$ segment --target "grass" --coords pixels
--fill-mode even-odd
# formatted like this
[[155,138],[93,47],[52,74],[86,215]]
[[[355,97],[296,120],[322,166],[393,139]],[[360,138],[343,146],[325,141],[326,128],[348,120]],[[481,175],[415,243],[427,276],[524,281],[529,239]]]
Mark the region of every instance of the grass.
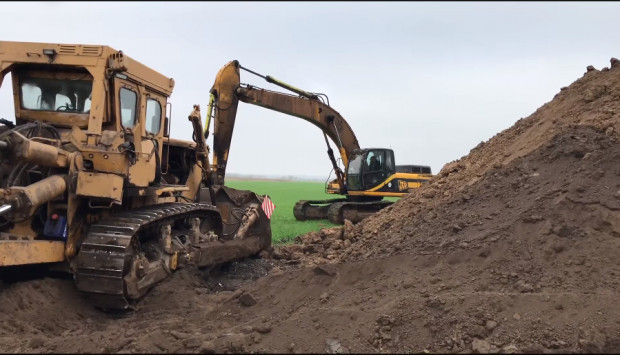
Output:
[[[237,189],[253,191],[259,195],[268,195],[276,207],[271,217],[272,238],[274,243],[284,243],[292,241],[297,236],[302,235],[312,231],[317,231],[321,228],[328,228],[336,226],[327,220],[315,220],[299,221],[295,219],[293,212],[294,204],[301,200],[319,200],[341,198],[344,196],[325,193],[325,184],[320,182],[278,181],[250,180],[238,180],[228,179],[226,183],[227,186]],[[386,200],[394,201],[399,200],[396,198],[386,198]]]
[[227,180],[226,185],[235,189],[250,190],[260,195],[268,195],[276,207],[271,217],[272,238],[275,243],[283,243],[291,241],[297,236],[325,227],[328,228],[336,226],[327,220],[314,220],[300,221],[296,220],[293,214],[293,210],[295,203],[301,200],[317,200],[335,198],[342,198],[342,196],[329,194],[325,193],[325,185],[321,182],[275,181],[243,180]]

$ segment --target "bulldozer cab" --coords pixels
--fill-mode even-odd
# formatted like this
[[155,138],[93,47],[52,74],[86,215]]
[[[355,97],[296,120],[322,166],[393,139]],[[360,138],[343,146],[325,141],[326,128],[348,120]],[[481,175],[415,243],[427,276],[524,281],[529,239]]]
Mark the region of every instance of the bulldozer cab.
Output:
[[390,149],[376,148],[364,149],[358,153],[353,155],[348,167],[347,176],[347,189],[350,191],[365,191],[374,188],[384,181],[387,177],[395,173],[394,152]]
[[198,104],[188,117],[194,127],[193,142],[170,138],[169,102],[174,84],[173,80],[108,46],[0,41],[0,84],[7,75],[11,75],[15,122],[0,120],[0,267],[63,262],[73,274],[77,288],[91,298],[97,307],[108,310],[127,310],[132,301],[139,299],[153,286],[184,265],[209,266],[250,256],[271,247],[271,233],[269,219],[261,208],[262,199],[252,191],[237,190],[221,186],[216,190],[209,185],[210,169]]
[[158,183],[161,173],[167,170],[167,162],[162,159],[168,135],[166,113],[169,97],[174,86],[174,81],[112,48],[98,45],[75,45],[0,41],[0,85],[7,74],[12,76],[15,117],[15,124],[40,123],[54,126],[59,129],[64,141],[69,141],[84,153],[84,163],[86,170],[115,174],[124,178],[130,187],[142,188]]

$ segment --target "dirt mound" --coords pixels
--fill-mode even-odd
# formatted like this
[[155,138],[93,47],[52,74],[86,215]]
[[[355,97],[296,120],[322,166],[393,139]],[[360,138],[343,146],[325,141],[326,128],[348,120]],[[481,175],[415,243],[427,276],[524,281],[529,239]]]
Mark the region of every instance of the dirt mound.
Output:
[[392,206],[358,224],[318,231],[298,237],[298,243],[275,249],[271,259],[251,259],[207,271],[184,268],[144,297],[137,312],[120,318],[93,310],[77,293],[70,279],[48,278],[0,285],[0,352],[174,352],[227,353],[242,352],[365,353],[390,352],[487,353],[620,352],[619,276],[620,272],[620,146],[617,141],[620,128],[620,63],[613,58],[611,69],[592,69],[531,115],[473,149],[467,156],[446,165],[431,184],[413,193]]
[[[421,292],[422,298],[408,298],[401,306],[414,311],[408,314],[392,309],[393,318],[400,321],[399,326],[390,328],[400,334],[416,334],[417,339],[376,341],[390,351],[427,350],[435,352],[473,350],[480,351],[510,351],[517,350],[603,351],[618,345],[620,316],[612,299],[618,296],[618,282],[614,277],[620,270],[616,255],[620,247],[620,147],[617,142],[620,119],[620,71],[617,60],[612,59],[612,70],[588,70],[586,74],[530,116],[473,149],[469,155],[446,165],[430,185],[411,194],[389,208],[357,225],[311,233],[298,238],[298,244],[282,248],[273,256],[309,264],[352,262],[389,262],[396,255],[407,255],[421,263],[401,276],[401,282]],[[396,278],[386,273],[383,293]],[[420,317],[424,319],[419,329],[410,324]],[[587,329],[597,332],[595,337]]]

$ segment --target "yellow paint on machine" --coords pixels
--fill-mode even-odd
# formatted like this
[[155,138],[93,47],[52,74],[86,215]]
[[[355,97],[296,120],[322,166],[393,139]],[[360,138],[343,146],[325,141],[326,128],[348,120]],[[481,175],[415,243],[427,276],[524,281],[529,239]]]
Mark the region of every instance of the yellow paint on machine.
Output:
[[[369,190],[369,192],[374,192],[380,189],[384,186],[396,179],[405,179],[407,183],[407,188],[419,188],[423,182],[426,182],[430,179],[420,175],[419,181],[412,181],[412,177],[411,174],[396,173],[392,175],[385,181],[379,185]],[[409,191],[403,191],[402,193],[396,195],[402,195]],[[401,186],[399,183],[399,187]]]
[[359,196],[373,196],[394,197],[401,197],[406,193],[404,192],[399,193],[395,192],[388,192],[382,191],[378,192],[374,191],[350,191],[349,190],[348,195]]
[[64,255],[65,243],[61,241],[33,240],[2,240],[0,243],[0,266],[5,266],[31,264],[41,263],[60,262],[65,259]]

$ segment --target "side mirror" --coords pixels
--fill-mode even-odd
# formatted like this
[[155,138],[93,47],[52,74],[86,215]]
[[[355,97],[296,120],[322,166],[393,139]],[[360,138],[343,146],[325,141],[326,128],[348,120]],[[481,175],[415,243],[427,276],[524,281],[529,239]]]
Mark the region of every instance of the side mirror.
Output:
[[170,134],[170,121],[169,117],[166,116],[164,120],[164,137],[166,137],[168,138]]

